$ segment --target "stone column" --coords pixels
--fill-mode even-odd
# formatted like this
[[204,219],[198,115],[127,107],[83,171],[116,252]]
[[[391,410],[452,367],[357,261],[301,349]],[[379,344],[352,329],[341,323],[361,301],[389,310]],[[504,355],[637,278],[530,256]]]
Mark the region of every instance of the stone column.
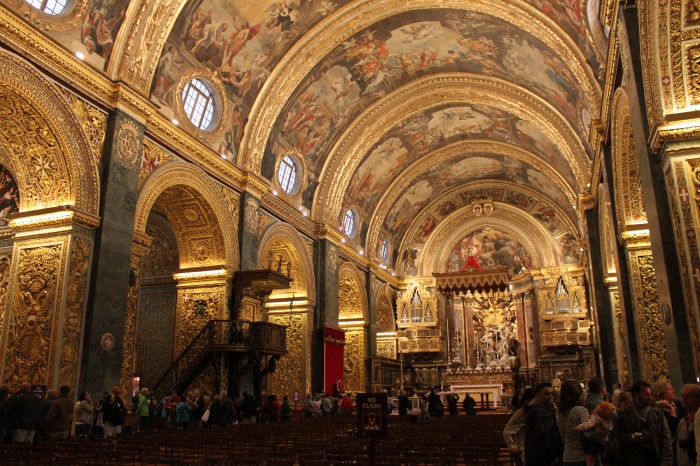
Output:
[[[644,296],[643,301],[651,305],[652,309],[644,309],[645,319],[658,324],[658,330],[648,335],[660,339],[664,350],[665,364],[659,360],[660,354],[655,352],[651,355],[639,348],[643,366],[642,375],[648,377],[650,371],[661,374],[666,366],[666,374],[678,390],[684,381],[693,381],[696,375],[691,356],[694,352],[688,330],[682,286],[677,285],[682,282],[675,241],[670,240],[674,235],[668,196],[666,189],[661,159],[651,151],[647,143],[650,138],[648,124],[645,119],[646,113],[639,30],[639,20],[637,8],[623,8],[618,27],[621,51],[620,56],[623,68],[630,71],[623,74],[629,99],[629,106],[641,184],[648,221],[647,232],[649,245],[642,249],[635,247],[628,257],[631,269],[635,268],[636,272],[629,271],[633,281],[633,294]],[[650,328],[643,328],[640,333],[650,332]],[[637,236],[638,232],[631,232],[632,236]],[[643,311],[635,305],[635,310]],[[638,298],[637,304],[643,304]]]
[[136,279],[131,267],[135,211],[138,194],[138,174],[142,152],[143,126],[118,110],[110,116],[104,149],[101,181],[100,208],[101,225],[97,231],[88,307],[88,316],[85,327],[84,354],[82,361],[81,388],[99,395],[105,390],[124,383],[122,370],[130,284]]
[[327,325],[338,328],[338,274],[340,263],[338,246],[325,237],[316,241],[314,248],[314,269],[316,277],[317,293],[316,313],[313,328],[314,336],[312,340],[312,388],[314,392],[323,390],[324,381],[323,379],[324,369],[323,326]]
[[0,271],[6,271],[2,275],[4,296],[3,317],[1,322],[0,347],[4,348],[2,360],[2,382],[15,389],[24,381],[54,389],[64,384],[76,389],[80,378],[81,338],[85,317],[85,307],[94,241],[94,231],[100,219],[74,210],[69,205],[13,214],[9,224],[15,233],[12,254],[0,257]]

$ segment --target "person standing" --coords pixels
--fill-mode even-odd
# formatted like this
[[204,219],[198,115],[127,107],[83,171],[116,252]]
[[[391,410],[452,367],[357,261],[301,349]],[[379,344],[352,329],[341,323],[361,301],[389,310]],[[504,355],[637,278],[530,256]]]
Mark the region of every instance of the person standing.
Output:
[[95,409],[91,400],[90,392],[81,392],[78,397],[78,401],[74,407],[73,416],[75,427],[75,435],[78,437],[87,437],[90,433],[92,425]]
[[31,385],[25,382],[21,386],[21,393],[12,402],[10,408],[10,412],[15,428],[13,438],[13,442],[27,442],[31,443],[34,439],[36,432],[40,425],[42,414],[42,400],[31,392]]
[[137,410],[136,410],[139,416],[139,426],[141,430],[145,430],[150,428],[151,415],[150,410],[150,398],[148,395],[148,388],[142,388],[138,397]]
[[[525,418],[524,411],[524,407],[528,406],[534,397],[534,390],[531,388],[527,388],[520,399],[519,404],[506,425],[503,431],[503,435],[505,442],[511,453],[515,462],[519,465],[523,465],[525,460],[524,453],[524,446],[525,442],[524,431]],[[470,397],[467,393],[465,400]],[[465,405],[465,411],[470,414],[467,410]]]
[[[466,393],[462,404],[464,412],[468,415],[476,415],[476,402],[474,398],[468,393]],[[531,396],[528,402],[532,400]],[[529,390],[532,391],[532,389]]]
[[404,391],[402,390],[399,395],[398,398],[398,407],[399,415],[407,415],[410,405],[410,401],[408,397]]
[[340,404],[339,408],[341,414],[346,415],[352,415],[353,407],[353,402],[350,393],[346,393],[340,402]]
[[222,391],[221,396],[225,411],[227,420],[226,425],[233,424],[237,424],[237,417],[236,408],[234,402],[228,395],[226,391]]
[[257,404],[255,398],[250,395],[247,391],[243,391],[243,398],[241,402],[241,406],[243,414],[243,423],[251,424],[256,422],[256,416]]
[[677,428],[676,457],[676,466],[696,466],[697,459],[695,423],[696,412],[700,406],[700,385],[694,384],[687,384],[682,387],[681,394],[681,404],[687,413],[680,421]]
[[9,422],[10,413],[9,409],[11,404],[11,401],[9,397],[9,389],[7,385],[0,385],[0,444],[1,446],[4,442]]
[[606,395],[605,384],[601,378],[596,376],[589,379],[587,383],[588,387],[588,394],[585,401],[586,410],[587,408],[590,414],[599,404],[606,400]]
[[634,384],[631,389],[634,404],[618,413],[618,444],[619,464],[625,466],[671,466],[673,462],[673,451],[670,431],[662,410],[652,405],[653,400],[650,383],[641,381]]
[[55,440],[65,439],[69,437],[72,420],[74,404],[70,397],[70,387],[64,384],[60,389],[59,397],[52,403],[45,421],[46,429],[50,439]]
[[102,403],[103,421],[103,432],[104,438],[112,437],[120,433],[126,418],[127,411],[121,396],[121,387],[114,387],[109,394],[105,398]]
[[553,389],[550,382],[542,382],[536,386],[534,399],[525,409],[525,460],[526,465],[548,466],[557,464],[563,452],[563,444],[556,421],[552,406],[553,398]]

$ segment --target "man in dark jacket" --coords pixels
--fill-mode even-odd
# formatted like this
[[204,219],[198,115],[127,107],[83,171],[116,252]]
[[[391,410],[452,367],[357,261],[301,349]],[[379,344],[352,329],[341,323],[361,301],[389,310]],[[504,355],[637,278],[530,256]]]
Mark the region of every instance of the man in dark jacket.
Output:
[[646,382],[636,382],[631,389],[633,404],[618,413],[618,426],[619,464],[626,466],[671,466],[674,462],[670,431],[662,410],[654,406],[650,385]]
[[243,393],[243,398],[241,402],[241,407],[243,415],[243,423],[256,423],[256,418],[257,404],[255,398],[253,397],[245,391]]
[[535,399],[524,409],[525,415],[525,456],[527,465],[546,466],[558,465],[563,452],[563,444],[552,407],[553,395],[553,389],[551,384],[547,382],[542,382],[535,387]]
[[121,428],[125,421],[127,412],[123,401],[120,396],[121,394],[121,387],[114,387],[111,391],[108,396],[105,397],[102,403],[103,421],[103,432],[104,438],[112,437],[121,432]]
[[70,435],[74,403],[69,396],[70,394],[70,387],[66,385],[60,386],[60,394],[58,398],[53,401],[46,417],[45,423],[46,429],[50,439],[66,439]]
[[21,393],[11,402],[10,411],[13,423],[15,429],[13,437],[13,442],[32,442],[41,421],[41,414],[42,400],[31,392],[31,384],[24,382],[21,387]]

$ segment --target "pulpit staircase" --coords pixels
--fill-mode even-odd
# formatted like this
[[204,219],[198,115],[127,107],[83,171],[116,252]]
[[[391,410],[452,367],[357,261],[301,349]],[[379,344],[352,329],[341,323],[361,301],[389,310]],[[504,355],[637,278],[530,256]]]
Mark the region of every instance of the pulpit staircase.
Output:
[[286,353],[286,327],[268,322],[257,322],[238,320],[212,320],[202,329],[182,352],[151,390],[162,395],[181,390],[189,385],[201,371],[211,355],[215,353],[253,353],[280,356]]

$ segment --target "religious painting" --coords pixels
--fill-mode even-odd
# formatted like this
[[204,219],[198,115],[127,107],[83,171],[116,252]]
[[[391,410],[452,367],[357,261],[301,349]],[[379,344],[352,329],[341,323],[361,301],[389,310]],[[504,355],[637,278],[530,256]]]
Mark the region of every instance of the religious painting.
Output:
[[89,10],[83,20],[80,30],[81,37],[80,38],[81,42],[85,47],[88,53],[97,55],[104,59],[104,69],[106,70],[109,62],[116,37],[123,22],[129,0],[91,0]]
[[532,260],[525,247],[521,244],[508,233],[488,227],[474,231],[459,241],[451,250],[448,258],[447,271],[451,272],[465,270],[471,264],[475,262],[483,269],[490,269],[505,268],[511,275],[521,273],[532,267]]
[[19,189],[14,177],[8,168],[0,164],[0,228],[7,227],[9,223],[8,215],[19,211]]
[[427,216],[423,221],[420,228],[420,237],[424,239],[427,238],[434,229],[438,222],[431,216]]
[[453,212],[457,207],[458,199],[451,199],[444,202],[438,206],[434,213],[434,216],[440,219],[443,219]]
[[561,249],[562,264],[576,264],[580,262],[580,247],[579,242],[575,236],[570,233],[567,233],[560,237],[559,242]]
[[[530,90],[554,104],[568,120],[578,127],[580,115],[579,86],[572,72],[559,56],[525,32],[502,20],[478,12],[434,10],[423,12],[423,21],[415,22],[415,16],[408,14],[397,15],[358,33],[338,46],[300,84],[277,120],[264,157],[273,159],[277,149],[292,146],[307,155],[307,165],[319,174],[325,162],[325,158],[340,134],[368,105],[424,72],[459,71],[488,75],[511,81]],[[478,135],[487,131],[513,133],[512,126],[492,121],[494,116],[473,107],[446,110],[444,115],[422,115],[398,128],[405,148],[423,154],[434,141],[448,139],[456,133]],[[542,147],[546,137],[540,130],[532,131],[517,131],[524,138],[523,143],[538,146],[537,154],[560,156],[553,144]],[[298,125],[303,118],[314,122],[313,126]],[[342,112],[336,104],[340,101],[344,102]]]
[[[495,154],[479,153],[466,158],[456,157],[439,165],[433,165],[423,172],[417,173],[405,191],[398,195],[395,202],[387,213],[386,226],[392,236],[399,238],[418,216],[421,210],[433,199],[452,189],[478,180],[493,179],[513,182],[527,186],[560,205],[567,205],[566,197],[549,178],[529,164]],[[467,203],[478,197],[500,198],[503,192],[502,188],[485,188],[469,193]]]
[[[237,154],[244,127],[249,111],[261,88],[280,59],[295,42],[300,37],[326,16],[345,4],[349,0],[326,0],[318,2],[261,0],[254,2],[247,0],[194,0],[189,2],[179,16],[167,41],[157,67],[151,87],[151,100],[162,106],[174,108],[174,89],[184,72],[192,67],[201,66],[214,70],[224,83],[227,93],[226,97],[231,101],[233,112],[230,122],[223,122],[228,128],[222,141],[209,141],[215,145],[223,145],[229,154]],[[341,73],[333,72],[332,78],[339,93],[345,92],[342,86],[349,83],[345,72],[345,82]],[[296,145],[309,145],[308,138],[299,137]],[[345,105],[345,101],[336,99],[335,106]],[[304,132],[301,125],[298,132]],[[349,89],[344,98],[350,94]]]
[[532,215],[537,219],[542,222],[547,229],[551,232],[556,231],[561,224],[560,220],[557,218],[555,210],[551,207],[543,205],[541,205],[534,211]]
[[512,190],[508,190],[505,200],[509,204],[526,211],[528,211],[538,202],[534,198],[526,194],[519,191]]
[[414,248],[409,248],[404,250],[401,263],[404,276],[418,276],[418,270],[416,262],[418,253],[418,250]]

